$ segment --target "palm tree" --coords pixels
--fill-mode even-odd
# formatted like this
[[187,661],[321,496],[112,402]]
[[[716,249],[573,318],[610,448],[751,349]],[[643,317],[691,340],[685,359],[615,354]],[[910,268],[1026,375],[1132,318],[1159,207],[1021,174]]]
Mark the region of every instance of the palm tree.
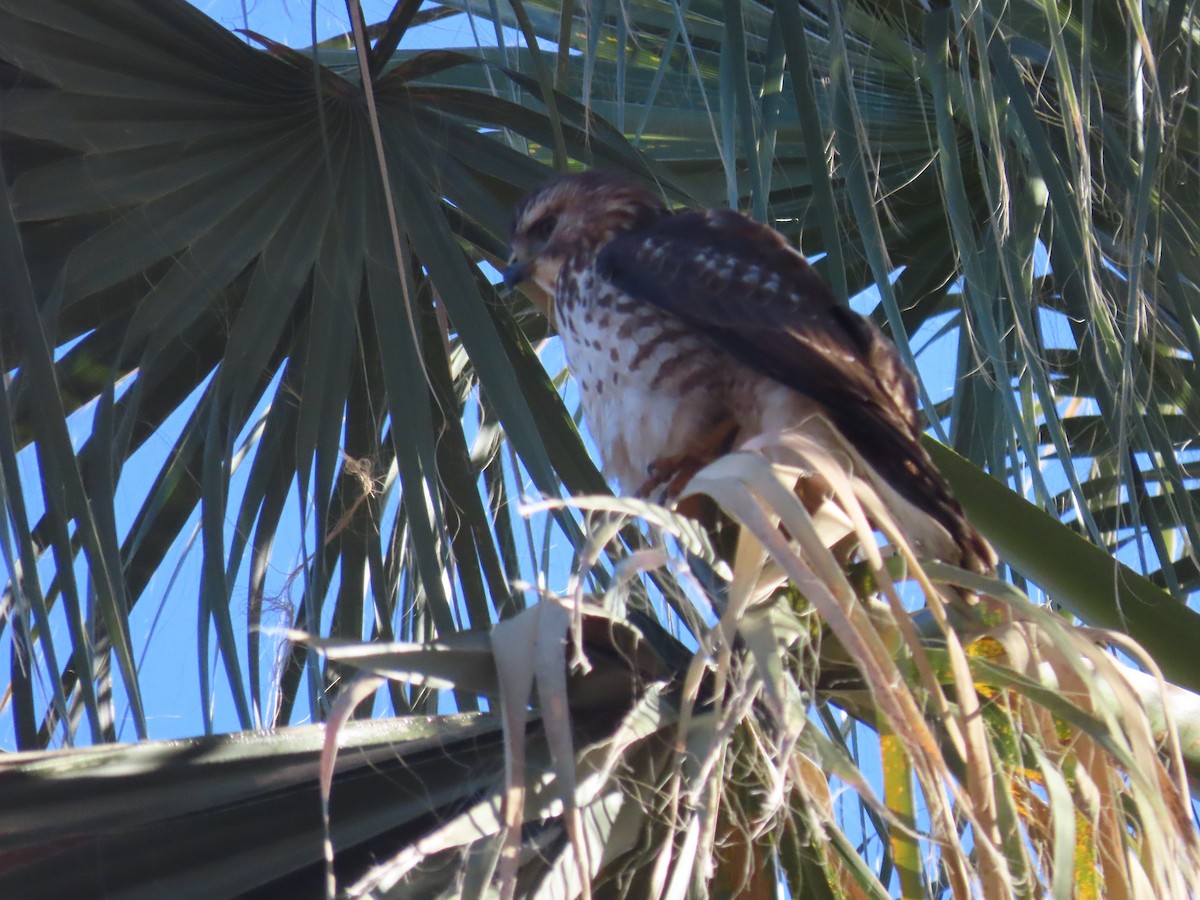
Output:
[[[860,2],[480,5],[398,3],[386,20],[369,26],[356,11],[347,37],[298,52],[257,34],[252,48],[181,0],[0,0],[0,354],[7,379],[0,419],[1,550],[10,575],[0,614],[11,672],[4,701],[19,754],[6,761],[0,881],[16,895],[148,891],[163,895],[310,892],[328,877],[350,894],[421,896],[482,892],[770,895],[782,879],[795,896],[1114,894],[1182,896],[1200,880],[1200,847],[1188,813],[1184,758],[1168,713],[1179,695],[1097,649],[1105,640],[1182,688],[1198,689],[1196,450],[1198,128],[1194,2],[1100,4]],[[743,207],[788,234],[842,296],[868,302],[910,362],[954,361],[922,391],[937,456],[966,509],[1009,565],[1005,584],[905,556],[903,533],[884,528],[899,553],[888,565],[866,553],[844,572],[824,527],[796,502],[781,467],[752,452],[723,459],[693,482],[741,524],[735,553],[718,555],[696,524],[661,509],[609,497],[572,419],[571,391],[533,349],[554,342],[533,304],[497,293],[486,266],[503,258],[512,203],[556,169],[585,164],[655,180],[673,201]],[[214,732],[213,698],[229,698],[239,727],[275,733],[111,746],[127,716],[139,741],[152,737],[137,654],[149,604],[199,608],[195,639],[201,727]],[[410,29],[460,7],[522,34],[470,52],[406,50]],[[993,598],[979,613],[953,620],[938,598],[949,582]],[[564,596],[529,605],[515,585],[574,572]],[[802,440],[783,440],[774,459],[835,474]],[[194,584],[168,574],[192,542],[201,560]],[[1044,597],[1100,633],[1028,602],[1021,590]],[[271,623],[291,625],[274,668]],[[306,716],[330,727],[285,729]]]

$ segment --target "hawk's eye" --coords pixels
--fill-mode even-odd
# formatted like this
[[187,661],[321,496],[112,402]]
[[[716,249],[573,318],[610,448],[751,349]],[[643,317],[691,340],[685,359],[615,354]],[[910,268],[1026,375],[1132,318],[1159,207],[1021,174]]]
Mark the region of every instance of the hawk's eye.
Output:
[[533,223],[530,227],[528,232],[531,238],[541,241],[549,238],[553,232],[557,224],[557,217],[553,214],[544,216]]

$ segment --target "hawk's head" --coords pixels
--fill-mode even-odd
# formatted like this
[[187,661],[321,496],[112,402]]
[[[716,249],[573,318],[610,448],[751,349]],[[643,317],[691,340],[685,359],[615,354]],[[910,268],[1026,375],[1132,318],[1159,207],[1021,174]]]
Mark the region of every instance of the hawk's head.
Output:
[[529,278],[553,295],[561,268],[568,258],[582,252],[596,252],[620,233],[646,224],[667,212],[664,203],[647,189],[634,182],[613,174],[594,171],[588,173],[565,175],[554,179],[522,200],[515,210],[511,239],[511,257],[504,273],[505,283],[511,286]]

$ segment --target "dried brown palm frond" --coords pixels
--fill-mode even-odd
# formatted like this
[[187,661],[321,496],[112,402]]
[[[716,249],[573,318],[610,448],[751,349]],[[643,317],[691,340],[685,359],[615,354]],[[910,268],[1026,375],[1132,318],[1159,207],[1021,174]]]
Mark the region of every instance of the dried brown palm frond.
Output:
[[[1200,843],[1190,820],[1183,764],[1173,733],[1154,730],[1123,665],[1102,647],[1112,636],[1070,625],[1002,583],[919,559],[869,477],[849,476],[843,451],[831,452],[800,433],[781,435],[723,458],[697,475],[688,491],[707,493],[741,524],[738,546],[723,596],[707,596],[717,617],[700,610],[687,623],[695,652],[662,655],[660,628],[649,615],[620,616],[653,600],[633,579],[597,598],[549,596],[474,648],[495,664],[498,706],[506,728],[507,788],[486,798],[486,827],[475,805],[357,882],[351,896],[400,896],[432,886],[428,866],[455,885],[478,871],[478,855],[490,846],[496,886],[507,896],[589,896],[592,889],[628,896],[773,896],[779,862],[797,896],[818,896],[818,881],[846,896],[887,896],[897,883],[906,896],[1039,896],[1072,885],[1108,896],[1186,896],[1200,885]],[[325,648],[331,657],[407,680],[428,677],[430,654],[462,652],[446,648]],[[619,670],[626,696],[602,738],[586,737],[586,684],[611,683]],[[605,543],[642,504],[598,498],[581,505],[609,510],[593,530]],[[816,478],[835,489],[835,503],[810,514],[794,492],[797,477]],[[871,579],[851,579],[834,551],[850,528],[857,534]],[[856,823],[860,815],[888,845],[884,877],[855,849],[868,837]],[[630,556],[632,566],[651,570],[671,560],[669,544],[660,538],[653,549]],[[987,603],[946,614],[955,583],[985,596]],[[656,521],[678,535],[686,527],[665,510],[652,508]],[[550,751],[550,770],[525,765],[529,749]],[[539,724],[528,732],[530,702]]]

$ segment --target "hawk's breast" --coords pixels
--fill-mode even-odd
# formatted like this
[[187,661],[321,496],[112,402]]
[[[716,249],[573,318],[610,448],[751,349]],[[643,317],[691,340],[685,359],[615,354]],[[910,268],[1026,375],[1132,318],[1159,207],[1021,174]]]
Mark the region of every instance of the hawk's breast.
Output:
[[674,318],[625,295],[595,273],[595,267],[582,260],[567,262],[560,277],[555,303],[556,317],[568,364],[580,390],[584,414],[602,459],[605,476],[616,481],[623,492],[633,493],[648,480],[651,463],[663,457],[684,452],[726,415],[730,373],[717,365],[717,355],[707,341]]
[[556,319],[569,366],[579,387],[584,414],[600,454],[605,476],[616,481],[623,492],[632,493],[645,484],[654,461],[689,451],[722,421],[732,418],[744,424],[750,405],[761,402],[761,377],[734,362],[707,339],[676,318],[627,295],[598,274],[588,257],[567,261],[560,276],[555,303]]

